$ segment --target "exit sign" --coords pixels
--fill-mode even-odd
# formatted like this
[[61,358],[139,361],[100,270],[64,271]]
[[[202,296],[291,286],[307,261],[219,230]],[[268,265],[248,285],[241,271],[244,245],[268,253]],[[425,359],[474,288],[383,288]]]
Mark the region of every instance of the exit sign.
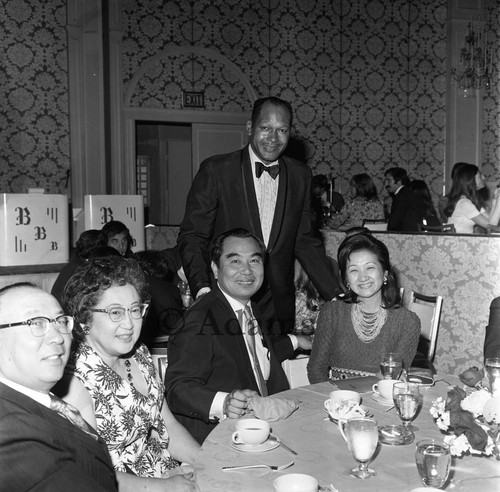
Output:
[[204,92],[195,92],[183,91],[183,107],[188,108],[205,108],[204,99]]

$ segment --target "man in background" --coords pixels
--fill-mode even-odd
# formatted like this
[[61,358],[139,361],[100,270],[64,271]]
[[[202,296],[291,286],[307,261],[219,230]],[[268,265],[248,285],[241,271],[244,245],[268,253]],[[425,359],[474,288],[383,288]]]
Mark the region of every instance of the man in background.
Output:
[[311,209],[311,169],[306,165],[283,154],[288,144],[292,125],[292,109],[289,103],[275,97],[267,97],[255,101],[251,119],[246,125],[250,144],[239,151],[212,157],[204,161],[194,179],[187,198],[185,215],[181,225],[178,241],[184,269],[193,295],[198,298],[212,289],[212,280],[208,256],[208,248],[211,241],[225,231],[239,227],[247,229],[262,240],[266,246],[268,256],[263,287],[252,297],[258,304],[262,314],[273,333],[288,333],[293,331],[295,312],[294,273],[294,259],[298,259],[323,298],[329,301],[342,292],[340,284],[326,255],[321,241],[314,233],[314,215]]
[[409,186],[410,182],[407,173],[403,168],[394,167],[386,170],[384,184],[386,189],[392,197],[392,203],[389,217],[387,230],[391,231],[414,232],[418,232],[418,223],[421,223],[425,215],[424,207],[421,201]]

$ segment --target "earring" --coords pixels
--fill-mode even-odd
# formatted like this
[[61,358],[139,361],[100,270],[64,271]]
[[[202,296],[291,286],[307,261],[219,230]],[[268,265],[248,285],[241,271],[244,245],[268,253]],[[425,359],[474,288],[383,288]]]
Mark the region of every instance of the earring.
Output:
[[89,335],[90,331],[90,327],[89,329],[88,325],[82,325],[82,329],[83,333],[85,336]]
[[383,284],[386,285],[388,280],[386,279],[388,278],[384,277]]

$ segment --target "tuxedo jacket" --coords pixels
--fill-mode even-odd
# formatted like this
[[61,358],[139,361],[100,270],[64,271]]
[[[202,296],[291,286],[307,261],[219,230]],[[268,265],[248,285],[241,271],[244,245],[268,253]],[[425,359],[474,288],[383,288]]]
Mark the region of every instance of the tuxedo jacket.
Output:
[[418,232],[417,223],[421,223],[425,215],[425,211],[422,203],[418,196],[414,193],[412,189],[406,186],[403,186],[398,193],[393,196],[393,200],[391,208],[391,212],[388,223],[388,231]]
[[[267,248],[268,254],[265,270],[266,277],[263,286],[252,300],[258,302],[262,314],[267,318],[271,311],[292,330],[295,314],[294,258],[299,260],[323,298],[329,300],[342,291],[331,262],[326,255],[321,241],[314,233],[314,216],[311,206],[311,170],[307,165],[283,155],[279,160],[280,165],[279,184],[274,218]],[[194,296],[203,287],[212,287],[209,254],[209,245],[212,239],[233,228],[244,228],[263,239],[253,178],[254,165],[250,165],[248,146],[243,149],[232,153],[212,157],[204,161],[194,179],[187,198],[185,215],[181,225],[178,241],[184,269]]]
[[[178,419],[201,444],[205,438],[217,423],[209,421],[209,411],[216,393],[220,391],[229,393],[236,389],[250,389],[259,391],[239,322],[231,306],[217,286],[193,305],[186,313],[177,326],[175,334],[171,335],[168,344],[168,363],[166,377],[166,391],[168,405]],[[270,359],[270,374],[267,384],[269,395],[288,389],[289,385],[280,362],[293,354],[292,344],[288,336],[281,337],[273,342],[264,329],[262,333],[264,345],[269,349]],[[254,315],[259,322],[258,310],[254,309]]]
[[95,439],[84,432],[60,415],[25,395],[0,382],[0,490],[9,492],[32,491],[63,492],[69,491],[76,492],[117,491],[115,472],[105,442]]

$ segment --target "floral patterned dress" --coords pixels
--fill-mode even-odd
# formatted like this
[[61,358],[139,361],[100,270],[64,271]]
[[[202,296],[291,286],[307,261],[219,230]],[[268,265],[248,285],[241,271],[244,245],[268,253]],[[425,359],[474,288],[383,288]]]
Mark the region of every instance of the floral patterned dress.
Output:
[[122,472],[130,472],[143,477],[160,477],[170,469],[178,466],[178,462],[171,458],[168,450],[169,438],[165,424],[160,413],[164,398],[164,386],[159,380],[150,354],[146,346],[140,344],[133,357],[147,382],[148,396],[143,395],[111,369],[90,346],[83,342],[76,347],[67,368],[67,372],[75,374],[89,392],[93,400],[98,432],[106,443],[115,469]]

